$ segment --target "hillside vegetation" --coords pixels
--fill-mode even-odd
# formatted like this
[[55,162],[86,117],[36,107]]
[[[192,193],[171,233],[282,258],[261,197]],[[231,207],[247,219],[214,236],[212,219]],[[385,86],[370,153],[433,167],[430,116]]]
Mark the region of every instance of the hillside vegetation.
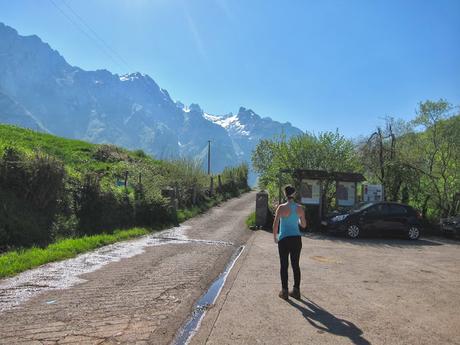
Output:
[[217,201],[236,195],[247,188],[247,166],[228,168],[221,173],[220,179],[214,178],[214,194],[210,190],[210,178],[201,170],[201,163],[184,160],[170,161],[159,161],[140,151],[130,151],[111,145],[95,145],[82,141],[66,139],[8,125],[0,125],[0,250],[37,245],[44,246],[59,238],[108,233],[120,228],[128,228],[137,226],[150,228],[176,221],[178,216],[169,208],[169,201],[160,194],[164,187],[174,187],[178,196],[179,216],[182,220],[208,207]]

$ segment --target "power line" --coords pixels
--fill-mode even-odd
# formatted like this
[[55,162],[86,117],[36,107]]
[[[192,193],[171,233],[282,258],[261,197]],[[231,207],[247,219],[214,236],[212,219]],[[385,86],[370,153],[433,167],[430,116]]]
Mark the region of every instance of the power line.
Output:
[[[80,15],[64,0],[61,1],[66,7],[69,12],[73,14],[74,17],[78,19],[79,23],[67,13],[57,4],[55,0],[49,0],[55,8],[81,32],[87,37],[91,40],[95,42],[99,49],[120,67],[123,69],[127,67],[129,73],[129,70],[134,71],[130,64],[97,33],[87,22],[84,18]],[[140,78],[140,81],[147,87],[152,87],[144,78]],[[86,30],[82,27],[82,23],[86,29]],[[119,63],[122,62],[125,66]]]
[[129,63],[114,49],[103,39],[97,33],[76,11],[68,4],[66,0],[62,0],[62,3],[73,13],[75,17],[79,19],[82,24],[92,33],[97,40],[101,42],[104,47],[110,51],[124,64],[130,69],[132,70],[132,69]]
[[100,50],[109,58],[113,61],[120,67],[124,69],[126,67],[121,65],[119,61],[117,61],[107,49],[104,45],[100,45],[102,44],[92,36],[85,30],[82,27],[82,26],[71,17],[59,6],[57,4],[54,0],[49,0],[52,5],[69,21],[82,33],[88,38],[96,43]]

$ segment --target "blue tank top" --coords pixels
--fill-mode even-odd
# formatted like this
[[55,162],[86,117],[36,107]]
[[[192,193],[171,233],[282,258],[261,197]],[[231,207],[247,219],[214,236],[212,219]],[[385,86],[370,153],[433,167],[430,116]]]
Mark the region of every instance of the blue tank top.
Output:
[[295,236],[301,236],[298,223],[299,219],[296,209],[297,209],[297,204],[294,202],[289,202],[290,212],[291,210],[289,217],[280,217],[280,227],[278,235],[278,240],[281,240],[286,237]]

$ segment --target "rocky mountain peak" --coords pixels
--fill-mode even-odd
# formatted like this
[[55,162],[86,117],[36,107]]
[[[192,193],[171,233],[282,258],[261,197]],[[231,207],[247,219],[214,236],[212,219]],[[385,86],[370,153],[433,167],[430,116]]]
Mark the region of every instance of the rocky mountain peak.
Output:
[[251,109],[240,107],[237,114],[209,115],[196,103],[186,106],[181,102],[172,100],[167,90],[163,89],[148,75],[138,72],[121,75],[114,74],[107,70],[86,71],[77,67],[70,66],[60,54],[36,36],[21,36],[12,28],[0,23],[0,106],[0,122],[14,124],[47,132],[64,137],[87,140],[96,143],[110,143],[133,149],[140,149],[161,159],[172,159],[183,157],[205,160],[208,140],[212,141],[213,162],[212,171],[217,172],[224,168],[244,161],[249,162],[252,151],[261,138],[271,138],[283,131],[287,136],[299,134],[300,130],[288,124],[281,124],[268,118],[262,118]]
[[203,111],[199,104],[193,103],[188,107],[188,108],[191,113],[195,113],[201,115],[203,114]]
[[3,35],[4,39],[11,38],[16,38],[19,36],[17,30],[4,24],[5,23],[0,22],[0,32],[2,32],[2,37]]

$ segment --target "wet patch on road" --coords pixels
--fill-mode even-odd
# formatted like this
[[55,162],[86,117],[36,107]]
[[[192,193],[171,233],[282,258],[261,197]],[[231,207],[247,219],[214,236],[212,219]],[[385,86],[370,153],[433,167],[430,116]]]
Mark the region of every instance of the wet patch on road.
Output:
[[211,240],[191,239],[182,239],[167,237],[156,237],[159,239],[164,240],[175,241],[179,241],[182,243],[198,243],[211,245],[230,246],[234,246],[235,244],[231,242],[221,241],[215,240]]
[[58,262],[46,264],[37,268],[29,270],[11,278],[0,280],[0,313],[19,306],[26,301],[45,291],[60,289],[64,289],[86,281],[78,276],[95,271],[109,263],[119,261],[125,258],[129,258],[144,252],[147,247],[169,244],[200,243],[214,245],[231,246],[233,243],[221,241],[213,241],[190,239],[185,234],[189,226],[181,226],[166,230],[136,239],[104,246],[94,251],[82,254],[74,258]]
[[229,274],[234,265],[244,250],[244,246],[240,246],[233,255],[230,260],[225,269],[211,285],[195,304],[192,314],[183,326],[179,330],[172,344],[173,345],[185,345],[189,343],[195,333],[197,332],[207,310],[213,306],[222,289]]

